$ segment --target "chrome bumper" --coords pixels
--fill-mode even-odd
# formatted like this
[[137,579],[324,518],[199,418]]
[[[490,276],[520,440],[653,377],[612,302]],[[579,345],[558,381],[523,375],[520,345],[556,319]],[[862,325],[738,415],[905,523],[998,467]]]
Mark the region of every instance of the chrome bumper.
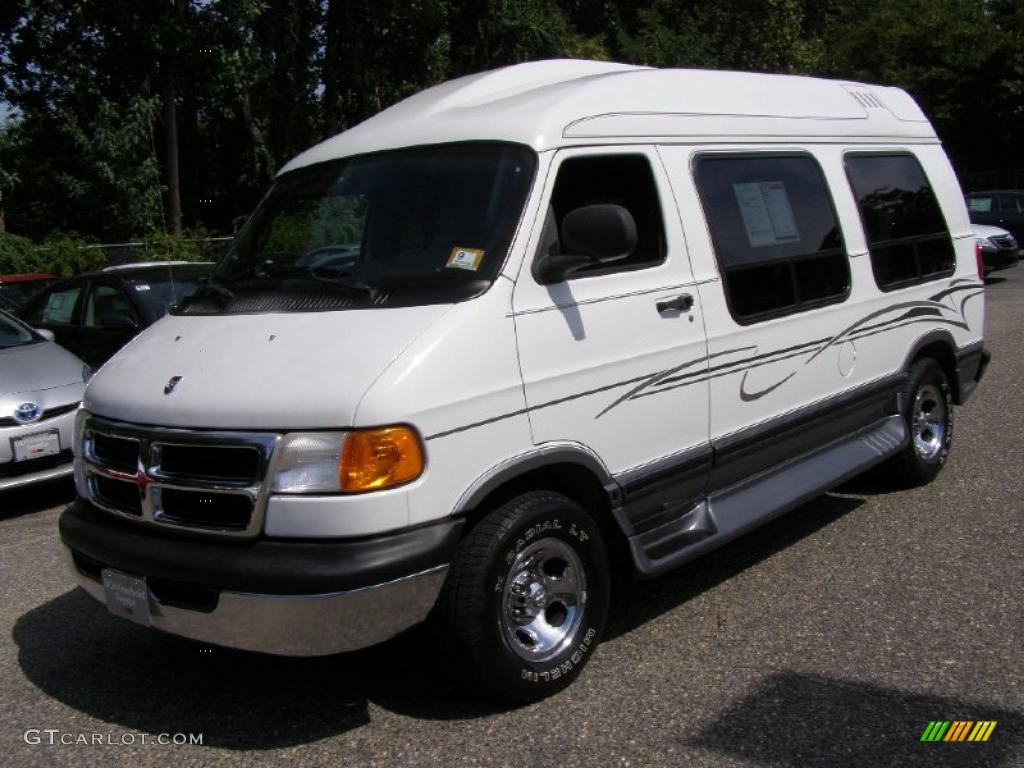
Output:
[[69,462],[64,464],[34,472],[6,477],[0,477],[0,491],[3,491],[26,486],[59,478],[72,476],[73,470],[73,464]]
[[[216,645],[271,654],[291,656],[321,656],[364,648],[386,640],[425,619],[436,601],[448,568],[444,565],[400,579],[351,591],[312,595],[272,595],[222,591],[216,606],[210,613],[162,604],[150,590],[151,626],[162,631]],[[77,570],[68,547],[62,546],[66,560],[78,585],[99,601],[105,603],[103,584]]]

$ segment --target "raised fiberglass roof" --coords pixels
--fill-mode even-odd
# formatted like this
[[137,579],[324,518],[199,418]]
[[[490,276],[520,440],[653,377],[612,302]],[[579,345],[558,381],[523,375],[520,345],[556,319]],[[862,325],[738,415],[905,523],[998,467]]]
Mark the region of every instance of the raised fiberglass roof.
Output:
[[755,141],[815,140],[858,141],[937,141],[934,131],[913,99],[899,88],[794,76],[699,70],[657,69],[612,63],[580,60],[549,60],[516,65],[456,79],[422,91],[297,156],[280,171],[356,154],[437,143],[481,140],[518,142],[543,151],[563,146],[615,142],[751,140]]

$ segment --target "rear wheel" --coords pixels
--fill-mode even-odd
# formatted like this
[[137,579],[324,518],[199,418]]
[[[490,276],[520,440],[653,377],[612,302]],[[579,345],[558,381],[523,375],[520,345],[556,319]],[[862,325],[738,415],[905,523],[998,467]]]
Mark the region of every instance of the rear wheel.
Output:
[[951,446],[953,430],[953,412],[951,391],[947,377],[939,364],[931,358],[924,358],[914,363],[910,370],[907,384],[902,393],[903,413],[909,432],[909,443],[890,465],[897,479],[902,485],[915,486],[931,482],[940,472],[948,457]]
[[571,499],[551,491],[533,491],[506,502],[481,520],[458,546],[441,599],[439,616],[453,663],[471,686],[491,698],[522,702],[541,699],[567,686],[577,677],[595,649],[605,623],[610,582],[604,544],[595,520]]

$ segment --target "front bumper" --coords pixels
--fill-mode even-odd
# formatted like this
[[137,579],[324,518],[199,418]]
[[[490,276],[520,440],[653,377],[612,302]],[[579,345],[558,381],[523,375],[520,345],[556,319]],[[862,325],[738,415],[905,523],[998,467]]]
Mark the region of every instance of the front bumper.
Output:
[[0,464],[0,491],[5,491],[37,483],[71,476],[73,472],[72,457],[69,452],[63,452],[55,456],[4,465]]
[[264,539],[242,542],[175,536],[117,520],[80,499],[63,513],[58,527],[75,581],[97,600],[106,601],[100,571],[109,568],[146,579],[153,628],[212,644],[279,655],[318,656],[364,648],[387,639],[424,620],[436,601],[464,521],[455,519],[372,538],[355,540],[288,541]]
[[[0,492],[71,475],[73,470],[71,449],[73,428],[77,403],[64,403],[61,409],[70,409],[61,415],[24,425],[0,427]],[[57,431],[60,452],[55,455],[15,462],[13,445],[16,439],[36,432]],[[59,402],[64,395],[59,395],[52,399]]]

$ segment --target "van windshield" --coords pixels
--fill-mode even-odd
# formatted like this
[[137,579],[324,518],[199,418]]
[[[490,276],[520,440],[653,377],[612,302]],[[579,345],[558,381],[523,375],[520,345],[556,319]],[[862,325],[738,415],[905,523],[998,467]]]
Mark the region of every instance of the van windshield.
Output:
[[209,314],[325,310],[403,306],[461,301],[485,292],[502,267],[535,173],[536,159],[532,151],[522,145],[475,143],[444,145],[358,156],[298,169],[279,178],[211,276],[177,312],[188,314]]

